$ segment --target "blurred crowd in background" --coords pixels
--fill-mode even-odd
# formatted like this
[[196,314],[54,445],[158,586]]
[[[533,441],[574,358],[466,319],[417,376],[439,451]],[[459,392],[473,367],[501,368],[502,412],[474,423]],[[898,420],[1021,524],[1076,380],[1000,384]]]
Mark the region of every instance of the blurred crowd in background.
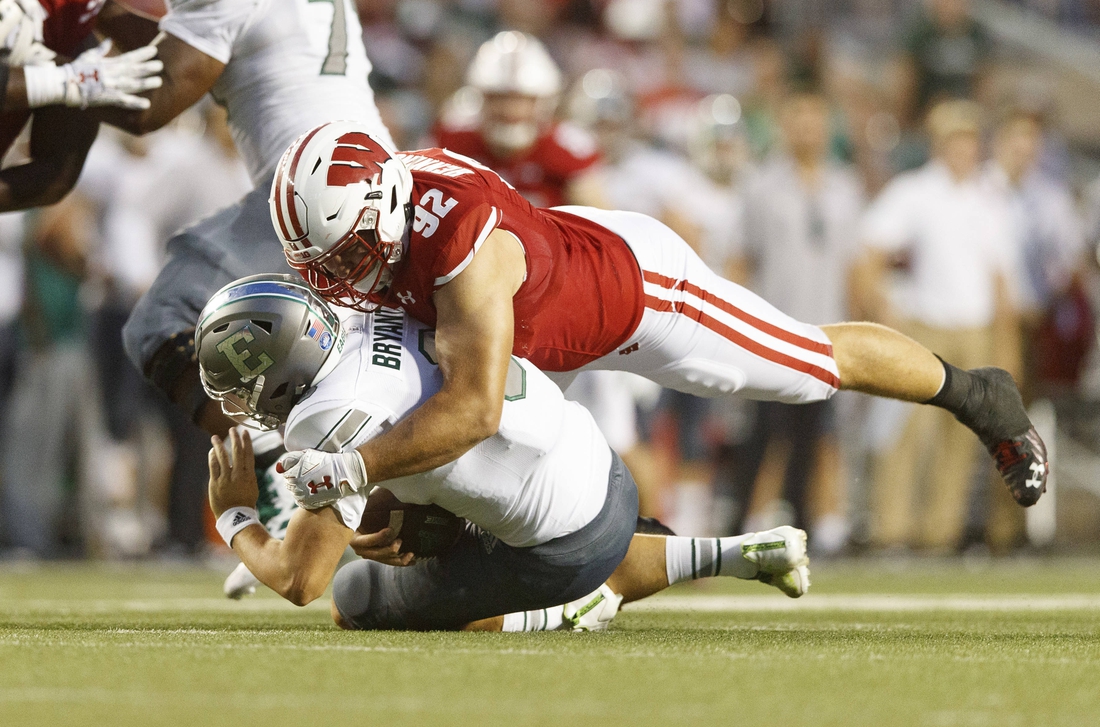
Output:
[[[659,219],[686,239],[710,266],[801,321],[872,320],[898,328],[962,368],[998,364],[1013,373],[1052,452],[1055,486],[1031,512],[1016,507],[971,434],[942,411],[841,393],[829,402],[799,407],[740,399],[701,400],[619,373],[583,374],[567,393],[589,407],[640,483],[643,510],[686,535],[726,534],[792,523],[807,529],[816,554],[1010,552],[1045,547],[1080,547],[1100,541],[1100,363],[1094,346],[1100,298],[1100,184],[1100,1],[1071,0],[357,0],[373,85],[385,121],[402,149],[442,145],[490,165],[537,205],[582,204],[641,212]],[[209,547],[205,499],[207,438],[147,386],[123,355],[119,333],[129,310],[159,271],[171,233],[242,196],[250,187],[218,106],[206,101],[172,127],[138,139],[103,127],[76,191],[55,207],[0,218],[0,552],[16,557],[201,557]],[[508,87],[501,58],[535,59]]]

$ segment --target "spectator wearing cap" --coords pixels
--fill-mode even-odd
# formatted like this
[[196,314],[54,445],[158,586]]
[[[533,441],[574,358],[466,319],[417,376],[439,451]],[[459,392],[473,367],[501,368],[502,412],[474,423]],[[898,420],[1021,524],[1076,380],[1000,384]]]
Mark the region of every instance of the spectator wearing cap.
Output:
[[[946,101],[933,108],[927,120],[934,158],[921,168],[901,174],[889,182],[864,216],[861,234],[865,249],[854,280],[856,299],[864,315],[895,326],[932,350],[965,369],[996,363],[1016,374],[1019,370],[1018,331],[1008,282],[1017,269],[1009,214],[981,177],[981,109],[969,101]],[[976,465],[976,442],[947,413],[908,405],[894,434],[876,459],[870,499],[873,517],[872,541],[881,546],[915,546],[938,551],[957,546],[965,522],[969,481]],[[904,283],[888,290],[887,277],[891,257],[908,259]]]

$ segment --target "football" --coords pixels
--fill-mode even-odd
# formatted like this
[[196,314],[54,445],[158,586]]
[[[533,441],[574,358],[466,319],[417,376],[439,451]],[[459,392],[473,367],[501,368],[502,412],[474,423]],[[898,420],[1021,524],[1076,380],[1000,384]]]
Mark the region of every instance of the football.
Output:
[[374,533],[388,527],[393,528],[401,542],[400,553],[412,552],[418,558],[438,557],[452,548],[465,528],[467,521],[436,505],[420,505],[401,502],[389,490],[379,487],[371,491],[358,531],[365,534]]

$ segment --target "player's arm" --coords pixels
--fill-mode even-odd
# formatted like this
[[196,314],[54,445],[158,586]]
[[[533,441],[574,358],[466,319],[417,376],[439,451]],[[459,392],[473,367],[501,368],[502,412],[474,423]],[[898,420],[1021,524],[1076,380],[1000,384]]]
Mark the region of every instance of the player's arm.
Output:
[[173,35],[166,34],[157,46],[158,52],[157,57],[163,64],[162,85],[145,95],[150,102],[149,108],[143,110],[103,109],[97,112],[98,118],[130,133],[143,134],[159,129],[202,98],[216,82],[225,68],[225,64],[200,51]]
[[512,235],[499,229],[491,233],[466,269],[436,292],[433,299],[437,310],[436,349],[443,380],[443,388],[389,431],[358,448],[371,483],[419,473],[455,460],[498,429],[503,406],[507,370],[513,343],[513,296],[522,284],[526,269],[523,250]]
[[[256,578],[283,597],[299,606],[309,603],[322,595],[330,582],[343,553],[355,533],[345,525],[334,509],[328,507],[315,510],[298,509],[293,515],[283,540],[273,539],[256,519],[231,537],[231,547]],[[221,439],[214,437],[209,458],[210,473],[209,496],[212,510],[217,518],[234,508],[248,508],[254,511],[258,494],[251,439],[248,433],[234,429],[229,434],[232,450],[231,459]],[[230,525],[219,520],[219,529]]]
[[151,43],[159,33],[159,28],[156,20],[129,9],[115,2],[108,0],[97,16],[95,27],[97,32],[112,39],[120,52],[129,51]]
[[94,141],[98,130],[98,122],[77,110],[63,107],[51,107],[36,111],[33,117],[30,140],[30,162],[0,170],[0,212],[4,212],[52,204],[63,198],[76,184],[89,149]]

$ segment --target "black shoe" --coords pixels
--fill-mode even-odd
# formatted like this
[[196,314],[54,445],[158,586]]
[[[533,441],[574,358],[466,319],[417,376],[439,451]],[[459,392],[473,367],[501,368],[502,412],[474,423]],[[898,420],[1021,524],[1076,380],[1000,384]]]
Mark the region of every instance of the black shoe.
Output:
[[1027,508],[1036,503],[1045,490],[1049,469],[1045,445],[1033,426],[1023,436],[1002,440],[988,447],[997,468],[1017,503]]
[[968,371],[979,380],[984,394],[979,401],[984,402],[981,426],[970,425],[994,459],[996,467],[1017,503],[1025,507],[1035,504],[1045,490],[1049,469],[1045,445],[1028,418],[1016,384],[1008,372],[998,368],[988,367]]

